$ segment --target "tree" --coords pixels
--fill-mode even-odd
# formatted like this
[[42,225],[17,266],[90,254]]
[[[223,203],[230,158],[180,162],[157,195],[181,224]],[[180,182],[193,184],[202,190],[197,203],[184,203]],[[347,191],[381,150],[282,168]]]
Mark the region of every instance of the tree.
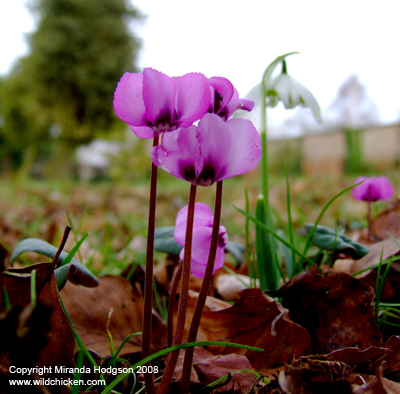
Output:
[[338,126],[349,129],[356,129],[371,125],[371,123],[375,123],[379,120],[377,108],[376,104],[367,94],[365,86],[361,83],[357,75],[353,75],[343,82],[338,91],[336,97],[329,107],[331,122]]
[[[29,6],[38,19],[37,29],[29,38],[30,54],[25,58],[21,59],[10,75],[11,80],[17,73],[22,87],[27,91],[25,96],[27,100],[20,104],[35,109],[40,113],[41,123],[48,125],[46,137],[40,132],[41,137],[48,138],[50,127],[59,131],[58,141],[59,149],[55,156],[60,161],[64,161],[71,157],[71,152],[77,145],[90,142],[94,137],[100,135],[104,136],[114,130],[123,127],[114,113],[112,102],[117,83],[125,71],[137,71],[134,66],[140,42],[131,32],[128,25],[142,18],[138,10],[131,6],[127,0],[30,0]],[[4,122],[8,130],[16,135],[21,132],[18,127],[13,127],[8,115],[4,114]],[[31,128],[36,129],[33,125],[35,117],[31,117]],[[19,112],[26,112],[26,108],[19,108]]]
[[18,175],[23,178],[29,171],[31,166],[39,151],[47,148],[50,125],[34,96],[34,91],[31,79],[25,77],[25,73],[21,70],[26,69],[24,61],[21,60],[18,67],[15,67],[7,77],[0,78],[0,156],[2,157],[1,166],[2,172],[8,172],[18,170]]
[[113,93],[117,82],[125,71],[135,71],[134,63],[140,42],[130,33],[126,22],[141,17],[135,8],[128,9],[127,0],[33,0],[32,9],[40,17],[37,29],[30,38],[32,72],[31,76],[36,82],[39,101],[49,112],[49,116],[61,129],[61,137],[74,145],[84,142],[89,142],[98,130],[106,131],[110,129],[116,119],[112,106]]

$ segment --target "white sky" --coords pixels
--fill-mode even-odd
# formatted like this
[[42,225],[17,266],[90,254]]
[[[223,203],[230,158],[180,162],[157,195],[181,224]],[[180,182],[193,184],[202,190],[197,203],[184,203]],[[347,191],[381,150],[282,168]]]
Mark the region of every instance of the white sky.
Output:
[[[367,86],[369,96],[377,102],[381,119],[386,122],[398,121],[400,112],[400,57],[398,50],[400,4],[398,0],[338,0],[332,1],[310,0],[167,0],[135,0],[134,4],[149,17],[134,30],[142,37],[143,41],[139,67],[152,67],[172,76],[194,71],[203,72],[207,77],[224,76],[231,80],[242,97],[256,84],[260,82],[264,69],[276,57],[287,52],[299,51],[301,55],[294,55],[288,58],[288,70],[291,75],[312,91],[323,109],[332,102],[341,83],[353,73],[357,73],[362,83]],[[28,51],[23,34],[34,29],[33,19],[25,7],[26,0],[0,0],[0,74],[6,73],[15,59]]]

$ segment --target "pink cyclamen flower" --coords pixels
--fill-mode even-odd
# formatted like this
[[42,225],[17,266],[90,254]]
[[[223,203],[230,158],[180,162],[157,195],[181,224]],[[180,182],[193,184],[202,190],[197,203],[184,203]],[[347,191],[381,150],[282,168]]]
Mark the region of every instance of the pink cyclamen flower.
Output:
[[355,180],[354,185],[363,181],[362,183],[351,190],[352,194],[355,199],[369,202],[373,202],[379,200],[386,200],[391,198],[394,192],[394,190],[387,177],[383,176],[379,177],[359,177]]
[[260,136],[251,121],[243,119],[231,119],[225,122],[215,114],[206,114],[200,121],[198,125],[184,129],[182,128],[172,133],[164,134],[162,144],[153,148],[150,153],[152,162],[176,177],[189,181],[192,185],[209,186],[215,182],[248,172],[258,164],[261,156],[261,145]]
[[130,125],[133,132],[141,138],[152,138],[161,133],[175,130],[180,127],[188,127],[201,118],[210,108],[210,90],[207,78],[199,73],[191,73],[178,77],[170,77],[160,72],[150,68],[145,68],[143,73],[125,73],[119,82],[114,94],[114,110],[119,118]]
[[[203,203],[196,203],[195,205],[193,231],[193,236],[192,243],[197,246],[192,250],[191,272],[195,277],[203,278],[204,276],[207,264],[211,241],[213,222],[213,213],[210,207]],[[187,206],[180,210],[177,216],[174,236],[177,242],[183,246],[185,245],[186,229],[187,222],[188,206]],[[228,239],[225,227],[220,226],[217,250],[213,273],[224,265],[224,252]],[[180,255],[181,260],[183,260],[184,253],[184,249],[181,250]]]
[[240,99],[237,91],[228,79],[221,77],[213,77],[209,79],[211,94],[211,105],[208,112],[217,114],[219,116],[224,120],[228,120],[233,113],[238,109],[242,109],[250,112],[253,108],[255,103],[253,101],[245,99]]

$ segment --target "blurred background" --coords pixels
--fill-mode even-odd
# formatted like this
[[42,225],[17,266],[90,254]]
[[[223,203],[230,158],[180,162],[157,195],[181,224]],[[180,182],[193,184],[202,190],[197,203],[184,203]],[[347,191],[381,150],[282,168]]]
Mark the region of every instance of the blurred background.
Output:
[[[29,174],[39,177],[68,176],[73,164],[76,176],[86,178],[101,174],[109,165],[109,155],[114,156],[114,168],[108,176],[128,176],[127,172],[117,175],[132,159],[133,145],[143,145],[126,131],[126,126],[113,114],[112,101],[115,86],[124,72],[139,72],[144,67],[152,67],[172,76],[194,71],[204,73],[207,77],[224,76],[230,79],[243,97],[260,81],[265,67],[277,56],[294,50],[301,53],[288,58],[288,72],[313,92],[322,109],[323,123],[318,125],[311,116],[311,111],[298,108],[286,112],[281,105],[268,112],[269,138],[279,139],[346,129],[356,130],[398,123],[400,114],[399,92],[400,74],[400,58],[396,50],[397,2],[387,0],[378,5],[372,1],[352,1],[320,2],[311,0],[280,2],[265,0],[244,2],[223,0],[216,1],[152,0],[16,0],[0,4],[1,53],[0,64],[0,132],[1,176],[17,172],[22,178]],[[352,151],[364,149],[365,162],[370,162],[369,142],[362,135],[342,137],[346,141],[338,142],[338,163],[327,165],[324,171],[339,172],[344,168],[329,168],[333,166],[346,166],[346,148],[353,160],[362,160]],[[300,143],[298,153],[307,156],[309,148]],[[259,116],[256,108],[252,115],[257,127]],[[349,139],[358,140],[359,147],[349,146]],[[300,168],[310,171],[310,164],[303,163]],[[127,138],[132,145],[124,153]],[[139,146],[134,156],[145,151]],[[393,148],[392,139],[388,145]]]
[[[313,93],[321,106],[323,123],[317,124],[309,109],[297,108],[286,112],[282,106],[268,110],[270,165],[273,176],[272,204],[279,207],[285,199],[284,170],[293,176],[293,198],[299,207],[295,222],[311,221],[317,207],[349,184],[356,175],[385,173],[397,185],[400,151],[400,72],[400,57],[397,53],[398,21],[398,1],[392,0],[378,2],[361,0],[326,2],[310,0],[269,1],[201,0],[15,0],[0,3],[0,173],[3,216],[0,233],[7,248],[16,239],[32,233],[50,240],[55,237],[60,215],[65,222],[65,209],[70,207],[83,232],[89,227],[81,219],[85,209],[93,213],[105,210],[112,213],[115,223],[107,231],[115,235],[114,225],[124,222],[125,230],[114,242],[112,260],[132,239],[132,232],[145,235],[145,224],[140,224],[142,207],[147,204],[147,189],[150,166],[148,158],[149,142],[136,138],[114,114],[112,104],[114,88],[124,72],[140,72],[143,67],[152,67],[172,76],[198,71],[208,76],[223,76],[231,80],[242,98],[260,81],[267,65],[278,56],[295,50],[301,53],[287,58],[288,72]],[[250,175],[228,182],[230,202],[244,205],[243,188],[248,187],[254,200],[259,187],[257,170]],[[165,200],[179,208],[186,203],[186,194],[181,193],[182,185],[161,171],[160,181],[168,185],[163,191]],[[338,206],[332,216],[332,224],[354,220],[361,209],[348,200],[346,207]],[[243,235],[243,221],[233,208],[226,208],[226,219],[237,224],[236,237]],[[166,210],[161,222],[173,224],[176,211]],[[256,107],[250,117],[258,128],[259,114]],[[15,233],[10,241],[4,239],[8,225]],[[10,206],[32,209],[33,213],[9,210]],[[30,226],[18,225],[18,221],[28,221]],[[210,193],[203,192],[206,203]],[[53,199],[57,208],[51,209]],[[69,202],[74,192],[74,203]]]

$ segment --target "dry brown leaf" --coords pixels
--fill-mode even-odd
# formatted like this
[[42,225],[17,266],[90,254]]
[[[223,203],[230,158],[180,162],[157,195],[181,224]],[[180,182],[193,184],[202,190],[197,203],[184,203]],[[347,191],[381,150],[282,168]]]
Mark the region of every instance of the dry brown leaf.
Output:
[[[113,309],[110,322],[109,329],[112,335],[116,350],[125,338],[133,333],[142,331],[143,298],[139,287],[135,289],[125,278],[108,275],[101,278],[99,286],[95,288],[87,288],[67,283],[61,293],[63,302],[76,330],[87,348],[105,356],[110,354],[110,346],[106,326],[110,310]],[[153,314],[153,328],[152,351],[160,351],[165,344],[165,326],[157,315]],[[120,354],[135,353],[141,351],[141,335],[130,338]]]
[[[384,261],[392,256],[396,256],[400,254],[400,248],[393,239],[388,239],[368,246],[370,252],[361,259],[355,261],[350,270],[350,273],[353,274],[357,272],[365,269],[377,264],[381,261],[381,256]],[[397,238],[397,241],[400,245],[400,238]]]
[[[6,368],[12,365],[18,367],[50,367],[59,366],[72,367],[75,348],[75,341],[72,330],[60,304],[56,282],[54,274],[48,277],[50,264],[46,263],[23,268],[24,273],[17,276],[18,270],[14,270],[14,275],[4,275],[2,279],[6,287],[11,300],[13,309],[9,312],[3,314],[1,321],[3,339],[1,346],[0,365]],[[37,270],[38,287],[37,292],[37,306],[31,307],[30,303],[30,275],[26,273],[34,268]],[[52,373],[48,370],[39,377],[48,378],[66,378],[67,375]],[[70,391],[64,386],[58,386],[53,393],[65,393]],[[8,384],[3,381],[0,385],[4,387]],[[32,379],[34,375],[22,377]],[[0,305],[4,306],[4,299]],[[2,378],[7,379],[7,374]]]
[[289,366],[279,373],[279,385],[283,392],[289,394],[303,394],[322,393],[326,392],[331,393],[352,394],[350,377],[354,378],[351,367],[344,363],[333,360],[329,355],[319,355],[315,356],[301,357]]
[[381,344],[382,335],[376,323],[372,303],[375,295],[373,289],[359,280],[343,272],[336,272],[327,267],[322,270],[313,265],[309,270],[303,272],[284,285],[277,293],[282,299],[282,304],[289,309],[291,319],[307,329],[311,337],[311,352],[324,354],[347,347],[356,347],[363,349]]
[[377,368],[376,363],[377,361],[379,366],[382,362],[382,358],[387,354],[387,349],[383,347],[372,346],[372,347],[362,350],[355,348],[350,347],[334,351],[329,354],[335,361],[340,361],[355,367],[358,372],[366,373],[370,373],[374,374]]
[[[252,373],[233,373],[240,370],[246,370],[255,371],[246,357],[237,354],[215,355],[208,351],[202,347],[196,347],[194,350],[192,370],[191,371],[191,384],[200,384],[207,385],[228,374],[232,374],[232,378],[228,384],[224,385],[215,391],[215,393],[228,393],[247,394],[254,383],[255,379]],[[176,368],[173,377],[173,382],[180,382],[184,357],[184,351],[181,349]]]
[[390,381],[382,377],[382,367],[378,368],[374,377],[368,381],[363,385],[353,385],[352,389],[353,389],[352,393],[355,394],[400,394],[400,384]]
[[380,359],[375,362],[371,367],[376,369],[382,365],[384,369],[384,376],[390,379],[393,379],[400,382],[400,337],[396,336],[392,336],[386,343],[385,348],[385,355]]
[[340,393],[341,394],[396,394],[400,393],[400,384],[388,380],[382,377],[382,369],[378,368],[375,375],[363,375],[353,372],[353,367],[341,361],[336,361],[329,355],[316,355],[318,356],[301,357],[279,374],[279,384],[283,393],[290,394]]
[[400,235],[400,200],[395,201],[391,208],[381,213],[371,221],[371,231],[374,236],[379,240],[384,240],[389,238],[389,233],[395,237]]
[[[247,289],[242,292],[240,300],[231,305],[209,296],[203,313],[197,338],[198,341],[224,341],[248,345],[262,348],[265,352],[257,352],[249,350],[230,347],[213,346],[210,350],[215,354],[227,354],[234,353],[244,355],[248,358],[254,368],[265,369],[291,362],[294,357],[307,354],[310,342],[309,335],[305,329],[294,323],[287,317],[287,311],[279,303],[267,296],[259,289]],[[188,312],[186,317],[185,334],[186,339],[197,297],[191,293],[188,305]]]

